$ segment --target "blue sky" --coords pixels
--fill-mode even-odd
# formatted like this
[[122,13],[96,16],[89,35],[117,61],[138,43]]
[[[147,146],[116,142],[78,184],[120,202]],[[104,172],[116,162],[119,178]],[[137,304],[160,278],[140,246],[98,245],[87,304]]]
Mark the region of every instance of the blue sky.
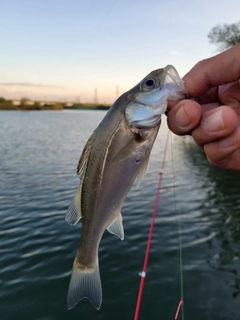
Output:
[[196,63],[200,60],[216,54],[216,47],[208,41],[207,35],[214,26],[220,23],[233,23],[239,21],[240,0],[190,0],[183,1],[171,0],[123,0],[119,1],[113,0],[64,0],[10,0],[1,2],[0,37],[1,44],[0,55],[0,95],[9,98],[56,99],[72,101],[92,101],[96,87],[99,102],[113,102],[116,97],[116,85],[119,93],[123,93],[137,83],[152,70],[173,64],[182,76]]

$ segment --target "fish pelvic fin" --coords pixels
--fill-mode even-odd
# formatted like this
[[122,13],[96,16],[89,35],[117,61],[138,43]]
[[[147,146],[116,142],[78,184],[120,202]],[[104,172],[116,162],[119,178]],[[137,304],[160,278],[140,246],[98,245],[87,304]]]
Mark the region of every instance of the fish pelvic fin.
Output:
[[85,298],[89,299],[93,306],[98,310],[100,309],[102,301],[102,289],[100,276],[99,269],[98,261],[94,268],[92,267],[88,268],[87,266],[79,268],[76,258],[75,258],[73,266],[72,274],[69,287],[67,299],[67,303],[68,309],[72,309],[79,301]]
[[65,217],[65,221],[69,223],[70,225],[74,226],[81,218],[81,183],[70,205],[68,209]]
[[124,231],[122,221],[123,219],[121,213],[119,213],[118,217],[113,221],[107,229],[110,233],[115,235],[121,239],[122,241],[124,238]]

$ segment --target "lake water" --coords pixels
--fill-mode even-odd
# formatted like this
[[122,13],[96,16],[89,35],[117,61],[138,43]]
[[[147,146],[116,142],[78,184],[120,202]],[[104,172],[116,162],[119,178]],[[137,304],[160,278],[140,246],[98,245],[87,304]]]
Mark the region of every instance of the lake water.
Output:
[[[72,320],[76,319],[123,320],[133,319],[135,310],[140,280],[139,273],[142,269],[149,229],[167,134],[167,128],[164,120],[153,149],[148,171],[138,190],[134,185],[129,193],[122,210],[125,233],[125,240],[121,241],[106,231],[101,242],[99,253],[99,260],[103,291],[103,302],[100,311],[95,310],[87,299],[83,299],[72,311],[67,309],[66,300],[72,265],[78,246],[81,223],[72,228],[64,220],[66,211],[79,184],[78,178],[75,173],[81,151],[88,138],[105,114],[104,111],[4,112],[0,113],[0,309],[0,320]],[[235,320],[240,318],[240,173],[221,170],[208,164],[201,150],[193,144],[190,137],[177,137],[172,135],[169,142],[158,209],[139,319],[161,319],[168,320],[173,319],[180,299],[179,228],[179,217],[181,217],[181,228],[183,263],[184,319]],[[173,187],[173,165],[175,173],[175,187]],[[181,313],[178,319],[183,319]]]

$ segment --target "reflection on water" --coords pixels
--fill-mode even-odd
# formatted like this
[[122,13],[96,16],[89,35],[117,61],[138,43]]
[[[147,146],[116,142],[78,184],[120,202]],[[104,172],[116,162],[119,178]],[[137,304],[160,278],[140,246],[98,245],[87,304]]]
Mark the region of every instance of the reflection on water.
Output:
[[233,278],[228,284],[232,290],[232,296],[235,298],[240,294],[240,266],[239,262],[240,252],[240,199],[239,195],[240,187],[240,172],[231,171],[218,168],[208,165],[206,168],[206,160],[202,151],[196,148],[195,152],[192,153],[193,146],[190,144],[190,148],[186,147],[186,153],[193,165],[203,169],[205,169],[206,179],[200,187],[206,190],[206,200],[203,204],[201,209],[203,217],[211,218],[211,224],[205,232],[208,233],[214,233],[215,237],[208,241],[209,252],[208,250],[208,264],[214,269],[232,274]]
[[[138,275],[142,268],[145,250],[167,133],[166,123],[163,122],[153,150],[148,172],[138,190],[134,186],[130,191],[122,210],[125,233],[125,241],[120,240],[106,232],[101,242],[99,253],[99,260],[103,289],[103,303],[100,311],[96,311],[86,299],[71,311],[66,310],[66,297],[74,257],[78,247],[81,224],[71,228],[64,220],[65,212],[79,184],[75,171],[81,151],[88,138],[104,115],[103,111],[57,111],[55,112],[0,112],[0,215],[1,219],[0,232],[1,239],[0,246],[0,311],[1,319],[37,319],[41,320],[92,319],[133,319],[140,279]],[[240,279],[239,272],[240,224],[239,173],[222,170],[208,164],[202,151],[193,144],[190,137],[180,137],[172,136],[172,141],[169,145],[152,244],[140,315],[140,319],[173,319],[180,297],[178,212],[181,214],[184,280],[184,311],[186,319],[236,320],[240,317],[239,302]],[[171,153],[173,153],[175,177],[175,188],[173,188],[173,179]]]

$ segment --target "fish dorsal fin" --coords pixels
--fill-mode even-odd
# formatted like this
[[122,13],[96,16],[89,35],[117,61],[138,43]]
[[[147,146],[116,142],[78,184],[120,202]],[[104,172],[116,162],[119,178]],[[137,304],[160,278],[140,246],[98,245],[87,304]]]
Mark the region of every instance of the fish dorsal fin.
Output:
[[83,180],[85,173],[89,157],[91,152],[93,141],[95,137],[95,132],[97,131],[94,131],[92,135],[91,135],[84,148],[81,155],[77,168],[77,175],[81,176],[80,177],[80,180]]
[[145,157],[145,158],[142,163],[137,176],[136,178],[137,188],[138,188],[143,178],[144,177],[147,170],[149,160],[150,156],[150,152],[149,155]]
[[70,223],[69,224],[74,226],[81,218],[81,183],[67,211],[65,218],[66,222]]
[[122,217],[121,213],[119,213],[118,217],[115,219],[107,229],[110,233],[115,235],[121,239],[122,241],[124,238],[124,231],[122,221],[123,220]]
[[75,225],[81,218],[81,202],[82,182],[83,182],[87,166],[89,157],[91,152],[93,142],[95,135],[95,130],[92,135],[91,135],[84,148],[77,167],[77,173],[80,177],[80,184],[78,189],[67,211],[65,219],[70,225]]

